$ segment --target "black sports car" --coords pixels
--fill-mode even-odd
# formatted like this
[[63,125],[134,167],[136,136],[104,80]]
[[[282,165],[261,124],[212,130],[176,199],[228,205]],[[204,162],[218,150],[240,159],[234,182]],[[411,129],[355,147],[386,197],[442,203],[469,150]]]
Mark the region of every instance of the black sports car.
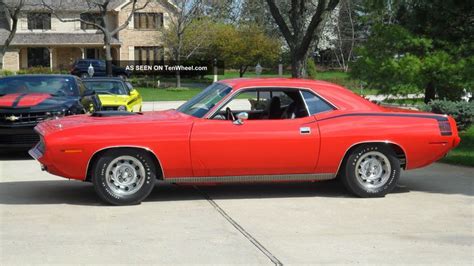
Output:
[[86,88],[80,79],[71,75],[17,75],[0,78],[0,148],[29,148],[39,141],[39,138],[33,130],[33,127],[38,123],[44,120],[68,115],[79,114],[99,109],[100,103],[94,93]]

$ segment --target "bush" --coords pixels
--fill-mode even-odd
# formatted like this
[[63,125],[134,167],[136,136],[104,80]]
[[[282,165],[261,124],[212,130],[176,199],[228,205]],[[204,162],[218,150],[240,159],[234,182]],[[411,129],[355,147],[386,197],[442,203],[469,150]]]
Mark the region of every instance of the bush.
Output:
[[316,79],[317,77],[317,70],[316,65],[313,59],[311,57],[309,60],[308,58],[306,65],[306,69],[308,77],[313,78],[311,79]]
[[16,74],[12,71],[8,70],[0,70],[0,77],[10,76]]
[[431,112],[439,114],[446,114],[452,116],[456,120],[458,129],[459,131],[466,130],[470,125],[474,123],[474,102],[469,102],[461,101],[457,102],[442,100],[434,100],[428,104],[421,107],[422,110]]
[[48,67],[31,67],[33,68],[23,69],[18,71],[17,74],[58,74],[69,74],[69,72],[65,70],[52,70]]

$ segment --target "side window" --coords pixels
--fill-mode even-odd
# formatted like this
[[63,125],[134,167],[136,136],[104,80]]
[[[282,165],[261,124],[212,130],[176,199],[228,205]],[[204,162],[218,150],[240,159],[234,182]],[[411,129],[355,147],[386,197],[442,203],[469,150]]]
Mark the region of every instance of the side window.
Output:
[[308,91],[301,91],[309,111],[311,115],[327,111],[334,110],[334,108],[326,102],[314,94]]
[[216,119],[229,119],[226,114],[226,109],[229,108],[234,115],[235,115],[241,112],[247,112],[249,120],[287,119],[294,119],[308,116],[304,103],[297,89],[289,90],[272,90],[270,89],[266,90],[262,89],[257,91],[254,90],[241,92],[237,95],[229,102],[220,109],[214,117]]

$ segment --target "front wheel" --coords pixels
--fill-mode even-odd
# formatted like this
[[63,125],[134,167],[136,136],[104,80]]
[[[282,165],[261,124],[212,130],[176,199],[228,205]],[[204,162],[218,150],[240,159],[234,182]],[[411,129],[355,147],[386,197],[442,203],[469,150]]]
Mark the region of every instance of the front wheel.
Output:
[[400,176],[400,163],[395,152],[388,147],[381,145],[366,144],[358,147],[353,150],[346,159],[341,172],[341,179],[346,188],[352,193],[360,197],[382,197],[394,189]]
[[94,165],[92,180],[95,190],[99,197],[106,202],[113,205],[129,205],[138,204],[146,198],[151,192],[155,184],[156,177],[155,172],[155,167],[153,161],[147,153],[139,149],[122,149],[106,151],[97,159]]

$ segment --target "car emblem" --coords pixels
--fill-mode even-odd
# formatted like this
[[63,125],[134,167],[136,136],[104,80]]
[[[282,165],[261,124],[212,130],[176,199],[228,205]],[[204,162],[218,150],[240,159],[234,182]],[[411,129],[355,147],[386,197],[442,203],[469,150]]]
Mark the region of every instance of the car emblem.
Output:
[[16,121],[20,119],[20,117],[13,115],[5,117],[5,119],[12,122]]

